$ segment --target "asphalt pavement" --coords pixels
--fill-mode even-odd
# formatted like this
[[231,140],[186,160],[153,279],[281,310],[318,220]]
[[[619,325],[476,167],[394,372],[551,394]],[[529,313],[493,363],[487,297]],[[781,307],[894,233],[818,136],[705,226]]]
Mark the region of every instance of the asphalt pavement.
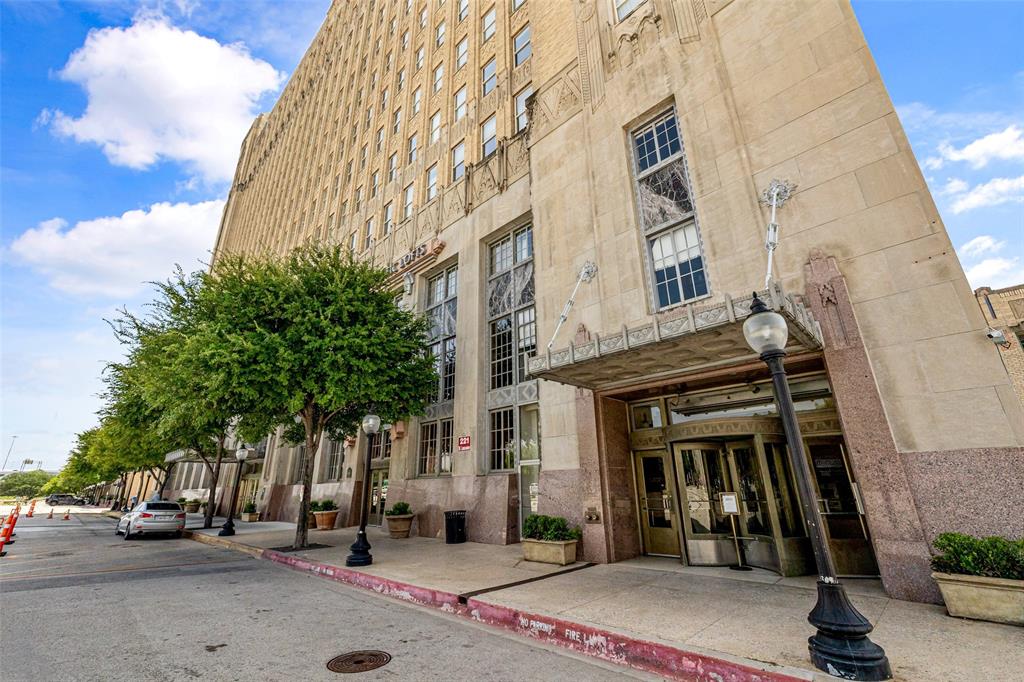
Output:
[[360,679],[419,680],[573,680],[653,679],[644,675],[501,633],[434,611],[385,599],[364,591],[297,573],[235,552],[182,539],[144,538],[125,541],[114,534],[115,520],[99,515],[74,515],[70,521],[37,517],[19,519],[17,541],[0,563],[0,678],[7,682],[51,680],[339,680],[325,665],[336,656],[358,650],[380,650],[392,655],[389,663],[375,670],[353,675]]

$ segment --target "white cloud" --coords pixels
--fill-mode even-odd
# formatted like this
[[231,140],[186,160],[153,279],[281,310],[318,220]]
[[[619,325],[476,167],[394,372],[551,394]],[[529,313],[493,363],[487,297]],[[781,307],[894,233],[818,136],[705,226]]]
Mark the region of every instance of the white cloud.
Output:
[[1012,258],[994,257],[985,259],[974,265],[967,268],[966,275],[970,285],[974,288],[985,286],[1000,288],[1024,283],[1024,268],[1020,263],[1020,258]]
[[983,168],[992,161],[999,160],[1024,160],[1024,131],[1016,125],[1011,125],[1001,131],[983,136],[958,149],[947,143],[940,144],[938,150],[943,160],[956,162],[965,162],[975,169]]
[[56,134],[99,145],[112,164],[144,170],[163,159],[178,162],[207,182],[227,181],[233,176],[240,143],[258,111],[259,99],[280,87],[285,76],[268,63],[252,57],[242,44],[225,45],[189,30],[173,27],[163,16],[145,12],[138,14],[128,28],[111,27],[91,31],[82,47],[74,52],[58,76],[83,87],[89,100],[85,110],[78,118],[60,111],[43,112],[37,120],[49,124]]
[[121,215],[78,222],[68,230],[66,221],[60,218],[45,221],[23,233],[11,244],[11,251],[20,260],[43,274],[55,289],[81,296],[95,295],[124,298],[131,297],[144,289],[146,282],[161,279],[171,274],[174,263],[181,263],[186,270],[198,268],[197,259],[204,259],[212,249],[224,203],[221,199],[194,204],[156,203],[147,210],[132,210]]
[[963,258],[971,258],[980,256],[989,253],[997,253],[1005,247],[1006,241],[998,240],[989,235],[980,235],[963,244],[957,252]]
[[996,178],[975,186],[955,200],[951,207],[953,213],[958,214],[977,208],[999,205],[1010,202],[1024,202],[1024,175],[1013,178]]
[[943,187],[939,189],[938,193],[942,195],[948,195],[959,194],[967,190],[969,186],[967,182],[959,178],[948,178],[946,183]]

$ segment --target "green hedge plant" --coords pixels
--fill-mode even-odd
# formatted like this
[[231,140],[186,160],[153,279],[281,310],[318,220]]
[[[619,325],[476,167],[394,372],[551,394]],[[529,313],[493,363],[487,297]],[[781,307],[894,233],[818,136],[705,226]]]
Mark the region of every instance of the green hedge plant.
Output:
[[244,505],[243,509],[243,513],[251,514],[252,513],[256,513],[257,508],[254,502],[249,502]]
[[311,501],[309,507],[310,512],[322,511],[321,504],[323,504],[319,501]]
[[324,512],[334,511],[338,509],[337,505],[334,501],[330,499],[326,499],[319,502],[318,509],[316,510]]
[[932,544],[939,553],[931,559],[932,568],[937,572],[1019,580],[1024,580],[1024,540],[1011,540],[997,536],[981,538],[959,533],[941,533]]
[[395,502],[391,509],[385,511],[385,515],[390,516],[408,515],[412,513],[410,505],[405,502]]
[[540,515],[527,516],[523,523],[523,538],[528,539],[550,541],[562,541],[579,540],[583,537],[579,527],[570,527],[567,521],[564,517]]

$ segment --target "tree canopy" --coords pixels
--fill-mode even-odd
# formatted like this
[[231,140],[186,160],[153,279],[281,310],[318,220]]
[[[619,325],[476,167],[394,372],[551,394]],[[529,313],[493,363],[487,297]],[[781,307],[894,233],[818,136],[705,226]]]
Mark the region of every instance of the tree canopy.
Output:
[[40,470],[30,470],[28,471],[10,473],[0,479],[0,495],[6,496],[31,498],[36,496],[46,483],[53,478],[53,474]]

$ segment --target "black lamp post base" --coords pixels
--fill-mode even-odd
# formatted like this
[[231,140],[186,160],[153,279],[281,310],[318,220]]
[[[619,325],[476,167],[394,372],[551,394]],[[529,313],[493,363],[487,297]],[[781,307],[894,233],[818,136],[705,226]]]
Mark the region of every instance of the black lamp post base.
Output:
[[373,558],[370,552],[371,547],[366,536],[365,530],[360,529],[357,534],[357,539],[350,547],[350,554],[346,559],[346,566],[353,567],[367,566],[372,564]]
[[235,530],[233,521],[230,517],[218,533],[218,536],[232,536],[235,534]]
[[807,620],[819,631],[808,639],[811,661],[817,668],[842,679],[869,681],[888,680],[892,678],[891,668],[883,649],[869,639],[867,635],[872,629],[870,622],[859,613],[849,600],[843,587],[838,583],[826,583],[819,580],[817,584],[818,600]]
[[729,565],[728,568],[735,571],[750,571],[754,570],[750,567],[745,565]]

